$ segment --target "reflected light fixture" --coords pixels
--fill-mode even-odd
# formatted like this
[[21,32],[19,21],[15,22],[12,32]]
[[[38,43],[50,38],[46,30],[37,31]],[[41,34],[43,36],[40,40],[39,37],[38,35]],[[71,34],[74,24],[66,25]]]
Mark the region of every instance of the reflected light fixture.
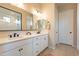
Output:
[[11,4],[16,6],[20,8],[24,8],[24,4],[22,3],[11,3]]

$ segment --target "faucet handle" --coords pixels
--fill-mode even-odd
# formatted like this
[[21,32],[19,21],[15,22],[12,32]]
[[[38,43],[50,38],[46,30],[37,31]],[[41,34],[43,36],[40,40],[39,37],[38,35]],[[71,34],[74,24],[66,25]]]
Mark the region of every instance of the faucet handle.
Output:
[[7,35],[11,38],[12,38],[12,35]]
[[17,37],[19,37],[19,34],[17,34]]

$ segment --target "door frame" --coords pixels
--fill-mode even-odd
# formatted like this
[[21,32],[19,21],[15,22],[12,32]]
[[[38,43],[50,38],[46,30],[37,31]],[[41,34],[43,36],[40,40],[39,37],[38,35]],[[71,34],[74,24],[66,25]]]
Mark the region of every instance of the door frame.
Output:
[[[59,23],[59,10],[58,12],[58,39],[57,40],[59,41],[55,44],[59,44],[60,43],[59,40],[59,26],[60,28]],[[73,42],[71,46],[74,47],[74,43],[73,45],[74,41],[73,43],[74,39],[72,36],[73,40],[72,38],[73,41],[71,42]],[[67,44],[65,45],[70,45],[68,44]],[[63,42],[62,44],[64,44]],[[72,9],[71,8],[71,10],[72,10]],[[73,14],[74,16],[74,13]],[[73,20],[74,20],[74,19],[73,18]]]

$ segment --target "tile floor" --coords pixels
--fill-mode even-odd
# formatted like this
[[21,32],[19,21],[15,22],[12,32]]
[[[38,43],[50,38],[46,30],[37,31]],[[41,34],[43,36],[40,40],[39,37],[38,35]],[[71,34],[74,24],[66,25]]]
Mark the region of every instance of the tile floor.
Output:
[[63,44],[58,44],[56,48],[56,50],[55,48],[54,50],[49,48],[45,49],[42,53],[41,52],[39,56],[79,56],[79,51],[71,46]]

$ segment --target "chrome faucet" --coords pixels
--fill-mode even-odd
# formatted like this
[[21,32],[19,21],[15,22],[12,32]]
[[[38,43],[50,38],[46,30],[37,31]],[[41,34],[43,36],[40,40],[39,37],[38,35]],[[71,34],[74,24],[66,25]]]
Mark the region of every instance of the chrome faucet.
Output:
[[12,36],[16,37],[17,33],[13,33],[15,34]]
[[31,35],[31,32],[27,32],[26,35]]

